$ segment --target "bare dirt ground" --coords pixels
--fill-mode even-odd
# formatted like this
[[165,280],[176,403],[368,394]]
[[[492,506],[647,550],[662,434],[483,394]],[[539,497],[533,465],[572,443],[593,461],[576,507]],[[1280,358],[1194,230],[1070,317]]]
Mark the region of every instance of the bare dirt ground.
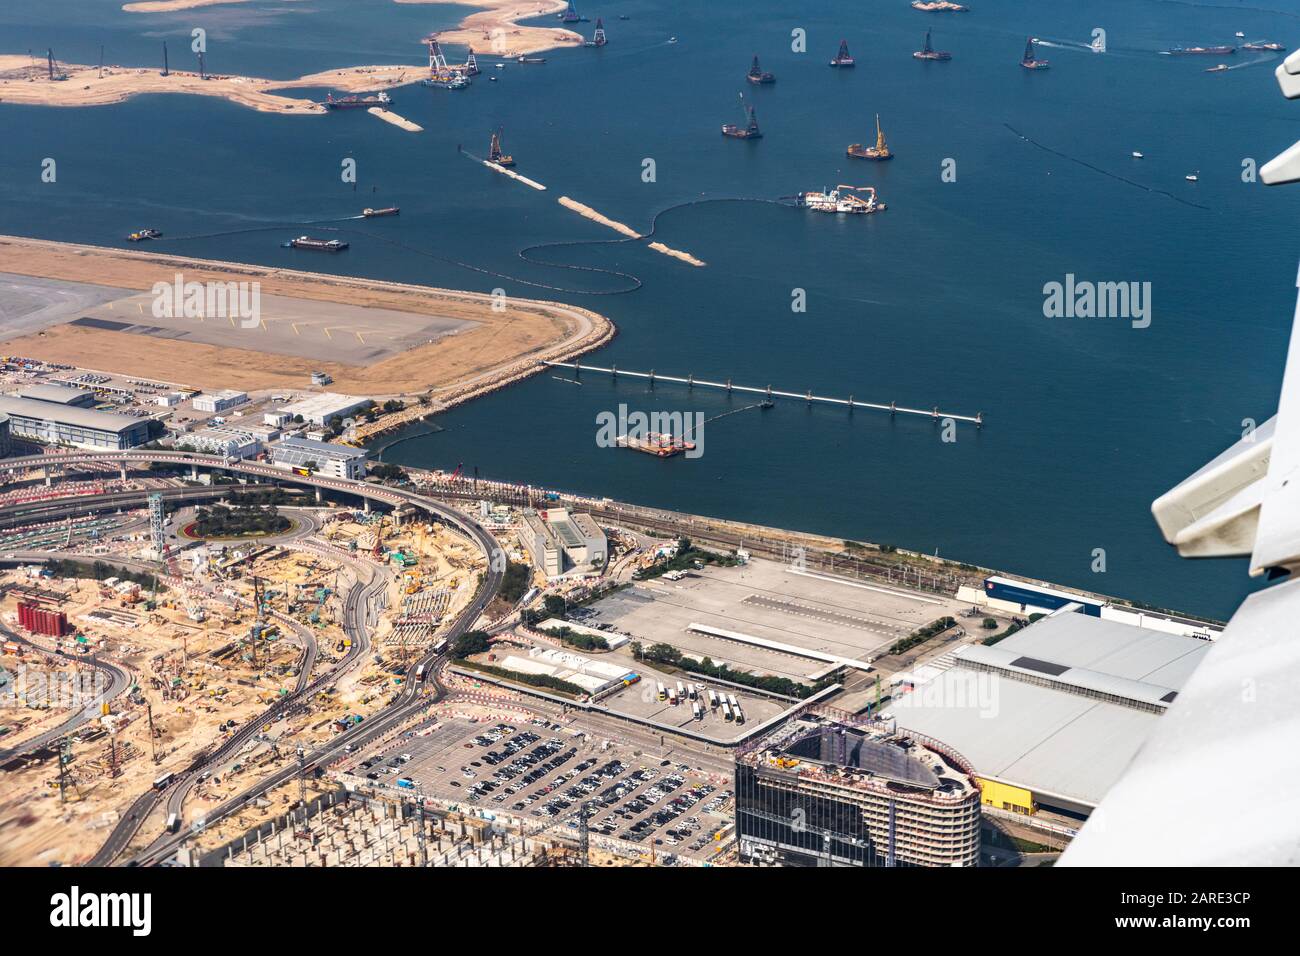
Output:
[[132,376],[151,377],[166,369],[168,379],[206,388],[271,389],[301,385],[314,369],[329,372],[338,391],[376,396],[433,392],[437,405],[451,405],[534,372],[541,359],[566,360],[610,340],[615,330],[607,318],[580,307],[523,299],[509,299],[505,311],[494,311],[489,295],[139,252],[0,236],[0,259],[10,273],[117,287],[141,293],[183,269],[186,282],[258,281],[264,293],[474,321],[477,326],[363,366],[166,339],[66,324],[5,342],[6,353]]

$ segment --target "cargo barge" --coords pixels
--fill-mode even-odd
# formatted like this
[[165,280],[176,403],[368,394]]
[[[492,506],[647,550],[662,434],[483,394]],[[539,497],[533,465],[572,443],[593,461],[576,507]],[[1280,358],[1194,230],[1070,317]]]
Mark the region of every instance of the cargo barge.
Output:
[[375,107],[385,108],[392,103],[392,99],[384,91],[372,96],[363,96],[353,95],[335,99],[332,94],[327,94],[327,99],[321,105],[330,110],[367,109]]
[[649,432],[643,439],[627,435],[619,436],[616,440],[617,447],[627,448],[663,458],[671,457],[684,452],[694,450],[696,446],[695,442],[666,433]]
[[372,208],[368,207],[363,210],[362,216],[366,218],[372,218],[399,215],[400,211],[399,207]]
[[1266,42],[1262,43],[1248,43],[1243,45],[1242,49],[1246,51],[1257,52],[1284,52],[1287,48],[1283,45],[1276,42]]
[[721,130],[723,137],[743,139],[757,139],[762,137],[762,133],[758,125],[755,112],[752,106],[745,105],[746,125],[742,126],[735,124],[723,124]]
[[313,238],[306,236],[301,236],[281,244],[283,248],[289,248],[336,253],[347,249],[349,245],[346,241],[335,239],[326,240]]
[[1167,55],[1204,55],[1208,54],[1229,55],[1236,53],[1236,48],[1231,46],[1221,45],[1219,46],[1202,47],[1198,46],[1187,48],[1175,48],[1166,52]]

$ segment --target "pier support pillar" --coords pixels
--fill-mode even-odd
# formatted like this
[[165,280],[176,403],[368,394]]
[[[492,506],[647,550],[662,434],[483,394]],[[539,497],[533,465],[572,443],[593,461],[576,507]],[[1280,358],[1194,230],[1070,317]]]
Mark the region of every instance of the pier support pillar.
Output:
[[726,382],[726,390],[729,395],[732,391],[732,383],[729,377]]
[[363,511],[368,514],[370,511],[370,503],[369,498],[363,498]]
[[322,490],[318,485],[315,489],[315,500],[317,504],[322,503],[323,497]]
[[125,483],[127,479],[127,470],[125,462],[123,462],[120,469],[120,480]]
[[196,464],[191,464],[191,480],[196,481],[198,480],[198,470]]
[[44,485],[49,488],[52,484],[50,465],[45,465],[43,470],[44,472]]
[[896,402],[891,400],[890,405],[890,412],[891,418],[895,416],[896,412]]
[[649,371],[648,382],[650,387],[652,390],[654,386],[655,376],[655,372],[653,368]]
[[693,389],[693,373],[689,373],[688,376],[688,382],[687,380],[688,389]]
[[848,409],[851,415],[854,408],[854,396],[851,394],[848,399]]
[[812,403],[812,394],[810,388],[806,394],[806,399],[809,405]]
[[982,412],[977,412],[975,423],[976,423],[977,428],[982,428]]
[[611,378],[616,381],[617,375],[617,369],[616,365],[611,365]]

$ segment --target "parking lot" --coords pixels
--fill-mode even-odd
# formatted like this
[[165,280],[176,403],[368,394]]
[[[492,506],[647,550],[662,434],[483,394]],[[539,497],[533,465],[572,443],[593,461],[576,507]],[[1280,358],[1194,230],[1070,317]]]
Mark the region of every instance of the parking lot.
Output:
[[357,755],[346,770],[382,792],[413,792],[520,818],[535,818],[538,829],[551,822],[576,830],[582,805],[590,804],[590,831],[641,845],[659,855],[676,854],[705,859],[714,849],[713,836],[730,821],[731,793],[721,781],[679,762],[635,755],[625,748],[578,735],[542,717],[512,722],[474,723],[462,718],[445,719],[431,734],[403,737],[380,752]]

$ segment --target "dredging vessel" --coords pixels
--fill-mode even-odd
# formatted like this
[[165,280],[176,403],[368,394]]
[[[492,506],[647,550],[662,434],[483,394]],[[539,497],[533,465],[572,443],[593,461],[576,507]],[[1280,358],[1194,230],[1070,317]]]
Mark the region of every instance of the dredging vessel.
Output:
[[913,57],[921,60],[940,61],[944,61],[952,59],[951,53],[943,51],[937,51],[933,49],[931,42],[931,30],[926,31],[923,50],[914,52]]
[[847,44],[847,40],[842,40],[836,55],[829,63],[830,67],[851,68],[855,66],[855,59],[851,56]]
[[889,148],[880,125],[879,115],[876,114],[876,129],[877,135],[875,144],[871,146],[865,146],[861,144],[850,144],[846,149],[847,157],[879,161],[884,161],[893,159],[893,153]]
[[376,107],[386,107],[392,103],[392,99],[384,91],[371,96],[353,95],[335,99],[331,93],[327,95],[327,99],[321,105],[330,110],[365,109]]
[[1023,68],[1031,70],[1041,70],[1049,68],[1049,61],[1044,59],[1037,59],[1035,56],[1035,38],[1030,37],[1027,41],[1025,50],[1020,64]]
[[516,164],[511,156],[502,152],[500,140],[500,132],[499,130],[492,133],[490,143],[488,158],[489,162],[501,167],[512,167]]
[[747,80],[753,84],[770,84],[776,81],[773,73],[761,70],[758,54],[754,54],[751,66],[747,74]]
[[[888,206],[877,199],[875,188],[870,186],[857,187],[841,184],[832,189],[800,193],[795,196],[796,205],[819,212],[839,214],[869,214],[885,210]],[[858,192],[865,192],[869,194],[867,200],[854,194]]]
[[309,237],[304,235],[288,241],[281,245],[285,248],[303,249],[315,251],[339,252],[347,249],[349,244],[345,241],[336,239],[326,240]]
[[649,432],[642,438],[626,435],[616,437],[616,447],[627,448],[663,458],[670,457],[696,448],[696,444],[689,440],[667,433]]

